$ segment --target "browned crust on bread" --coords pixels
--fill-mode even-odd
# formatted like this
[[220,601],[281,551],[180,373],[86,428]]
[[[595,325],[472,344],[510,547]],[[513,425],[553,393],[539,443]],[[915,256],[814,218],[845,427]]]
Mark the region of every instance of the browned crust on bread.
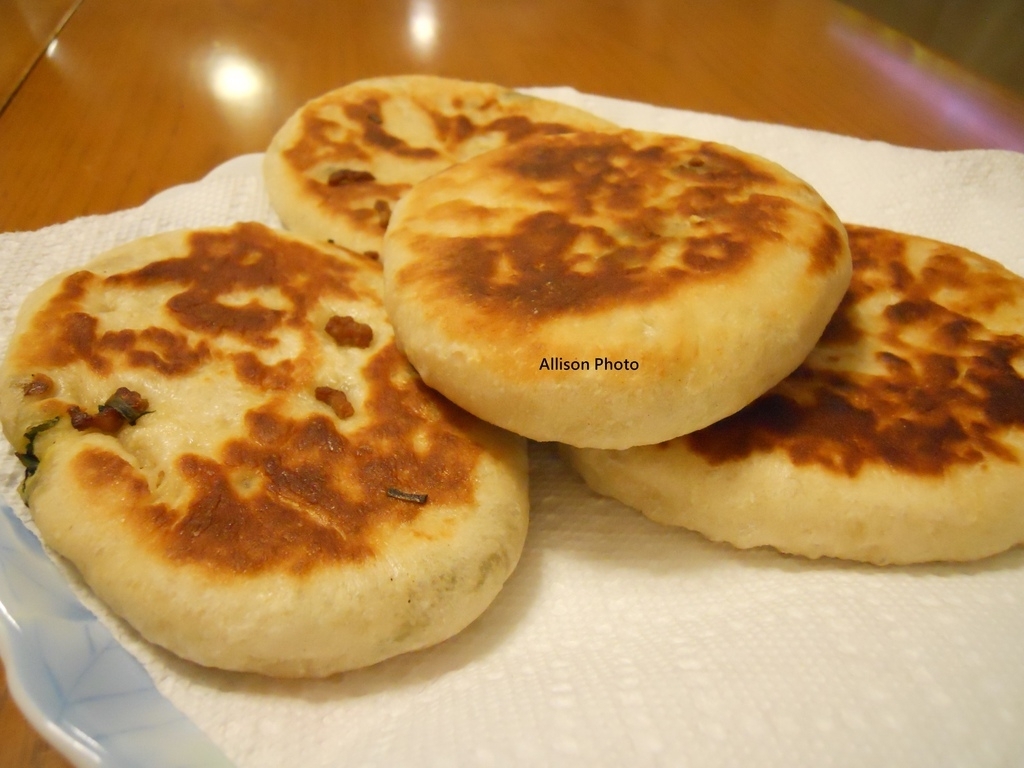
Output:
[[[251,223],[230,229],[193,233],[185,254],[106,276],[85,269],[67,276],[33,318],[12,349],[12,363],[21,371],[36,371],[25,388],[39,413],[64,415],[73,409],[95,410],[96,403],[71,403],[58,386],[38,388],[30,383],[77,366],[114,381],[132,371],[149,371],[154,383],[195,375],[205,365],[224,364],[261,404],[236,417],[245,428],[222,444],[216,457],[185,453],[176,460],[174,469],[188,485],[187,502],[176,508],[159,500],[142,473],[115,452],[90,448],[74,458],[74,482],[82,495],[111,484],[123,489],[126,525],[158,556],[220,570],[251,573],[271,568],[301,573],[325,564],[359,561],[376,556],[381,532],[415,518],[423,508],[388,495],[387,488],[428,493],[432,504],[465,506],[475,502],[474,474],[483,451],[469,417],[422,384],[390,337],[364,352],[374,338],[367,325],[350,320],[351,346],[369,358],[361,370],[367,388],[351,421],[327,406],[296,415],[289,399],[304,393],[312,400],[319,383],[313,363],[317,346],[340,343],[309,319],[319,302],[332,297],[357,299],[356,278],[379,280],[379,264],[349,254],[331,253]],[[89,299],[123,291],[163,291],[169,298],[153,309],[153,327],[103,329],[103,320],[90,306]],[[261,361],[256,352],[276,349],[282,333],[299,334],[304,352],[270,364]],[[274,293],[275,301],[237,303],[231,296],[254,288]],[[226,336],[239,343],[233,347],[217,343]]]
[[1005,438],[1024,429],[1024,336],[1020,325],[1001,319],[1002,311],[1018,322],[1024,311],[1024,280],[998,264],[959,247],[867,227],[847,225],[854,264],[852,285],[816,349],[796,372],[742,412],[680,440],[712,465],[738,461],[756,453],[783,452],[794,465],[814,465],[837,474],[854,478],[869,464],[907,475],[939,477],[953,467],[979,464],[991,459],[1020,465],[1021,455]]
[[[499,325],[530,325],[560,316],[582,316],[616,307],[648,305],[677,293],[681,287],[725,280],[744,272],[768,244],[781,244],[797,209],[807,212],[803,199],[814,195],[806,185],[766,162],[714,144],[669,136],[593,133],[526,141],[503,153],[488,167],[478,166],[483,177],[493,173],[518,190],[530,189],[545,208],[515,220],[513,231],[468,237],[421,234],[409,243],[418,259],[397,273],[396,286],[414,286],[437,304],[453,299],[473,306],[473,311]],[[831,220],[831,212],[823,207],[809,246],[808,272],[828,274],[846,254],[845,238]],[[458,200],[444,204],[443,218],[478,222],[485,231],[493,210]]]
[[[371,244],[382,235],[388,223],[380,210],[393,208],[414,183],[454,163],[487,149],[512,143],[534,135],[559,134],[582,128],[595,129],[612,125],[575,108],[522,95],[499,85],[420,75],[409,75],[357,81],[318,97],[300,108],[274,139],[268,152],[280,158],[281,172],[291,178],[291,192],[270,188],[272,200],[283,202],[284,196],[301,197],[303,206],[317,209],[317,219],[336,219],[336,243],[356,248],[345,234],[351,233]],[[287,227],[298,226],[290,204],[277,206]]]

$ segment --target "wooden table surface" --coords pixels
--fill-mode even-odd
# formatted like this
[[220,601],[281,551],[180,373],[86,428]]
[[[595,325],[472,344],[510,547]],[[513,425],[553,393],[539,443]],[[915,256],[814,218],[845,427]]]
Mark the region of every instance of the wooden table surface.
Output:
[[[33,229],[78,217],[138,205],[163,188],[197,179],[231,156],[262,150],[287,116],[308,99],[351,80],[378,75],[425,72],[515,86],[570,85],[579,90],[662,105],[811,128],[928,149],[1003,148],[1024,151],[1024,100],[973,76],[833,0],[513,0],[489,3],[470,0],[308,0],[279,3],[243,0],[0,0],[0,232]],[[28,726],[10,697],[0,670],[0,766],[65,766],[67,762]]]

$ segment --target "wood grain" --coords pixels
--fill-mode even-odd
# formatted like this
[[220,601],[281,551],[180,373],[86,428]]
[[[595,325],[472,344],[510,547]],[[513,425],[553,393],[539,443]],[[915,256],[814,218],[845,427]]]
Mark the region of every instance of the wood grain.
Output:
[[19,2],[15,0],[0,0],[0,113],[30,72],[33,66],[42,55],[65,21],[70,17],[80,0],[33,0],[29,2]]
[[[662,105],[822,130],[902,145],[936,149],[1003,148],[1024,151],[1024,100],[972,75],[833,0],[506,0],[489,4],[470,0],[307,0],[289,3],[254,0],[38,0],[34,3],[0,0],[4,47],[0,65],[0,95],[13,94],[0,115],[0,231],[33,229],[79,216],[138,205],[163,188],[197,179],[231,156],[262,150],[286,117],[308,99],[356,78],[410,72],[425,72],[516,86],[569,85],[579,90]],[[25,723],[0,683],[0,764],[13,767],[67,765]],[[73,4],[80,3],[45,54],[49,36]],[[23,18],[26,7],[38,10],[40,22]]]
[[[222,0],[196,5],[189,0],[85,0],[59,37],[55,52],[41,60],[0,119],[0,231],[33,228],[83,215],[137,205],[162,188],[196,179],[224,160],[241,153],[261,151],[284,118],[308,98],[356,78],[417,70],[516,86],[564,84],[595,93],[930,148],[1006,147],[1024,149],[1024,102],[884,33],[864,17],[831,1],[645,0],[627,4],[602,0],[512,0],[498,4],[443,0],[268,3]],[[241,89],[224,91],[233,75]]]

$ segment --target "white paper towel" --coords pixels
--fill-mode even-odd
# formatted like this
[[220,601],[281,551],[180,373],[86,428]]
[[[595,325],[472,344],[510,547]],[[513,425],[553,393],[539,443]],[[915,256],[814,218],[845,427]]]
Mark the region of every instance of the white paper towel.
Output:
[[[1021,549],[972,565],[887,568],[788,557],[766,550],[740,552],[681,530],[659,527],[616,502],[596,497],[564,466],[550,446],[531,446],[532,528],[520,566],[492,608],[465,632],[440,646],[325,681],[287,682],[202,670],[140,641],[79,586],[80,596],[148,668],[159,689],[241,766],[655,766],[1007,766],[1024,764],[1024,555]],[[1024,275],[1024,155],[1005,151],[929,152],[789,128],[606,99],[561,88],[527,90],[585,108],[625,125],[730,143],[780,162],[815,186],[845,221],[886,227],[953,242],[992,257]],[[258,156],[245,156],[223,166],[202,182],[168,191],[138,209],[82,219],[35,232],[0,235],[0,329],[5,344],[23,296],[43,279],[135,237],[169,229],[256,220],[276,225],[260,180]],[[20,465],[8,456],[2,466],[4,497],[16,509]]]

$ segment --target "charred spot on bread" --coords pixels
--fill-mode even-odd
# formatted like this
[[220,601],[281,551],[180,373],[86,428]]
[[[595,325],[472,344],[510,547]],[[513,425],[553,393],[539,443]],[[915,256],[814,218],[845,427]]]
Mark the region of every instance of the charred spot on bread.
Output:
[[55,385],[52,379],[47,375],[40,373],[32,374],[31,380],[24,386],[23,390],[25,397],[40,397],[50,395],[54,391]]
[[354,413],[354,408],[343,391],[327,386],[316,387],[315,396],[317,400],[324,403],[329,406],[340,419],[345,419],[351,417]]
[[391,213],[391,209],[390,204],[385,200],[379,199],[374,202],[374,210],[377,214],[378,219],[381,229],[386,229],[390,221]]
[[93,430],[112,435],[117,433],[126,424],[134,426],[139,418],[149,412],[148,401],[138,393],[125,387],[120,387],[104,403],[100,405],[96,414],[89,414],[76,405],[69,406],[68,411],[72,427],[79,431]]
[[345,168],[341,168],[332,172],[328,178],[327,182],[329,186],[338,186],[343,184],[375,181],[375,176],[368,171]]
[[368,348],[372,342],[373,338],[372,327],[356,320],[350,316],[335,316],[330,317],[325,327],[325,332],[340,346],[345,347]]

